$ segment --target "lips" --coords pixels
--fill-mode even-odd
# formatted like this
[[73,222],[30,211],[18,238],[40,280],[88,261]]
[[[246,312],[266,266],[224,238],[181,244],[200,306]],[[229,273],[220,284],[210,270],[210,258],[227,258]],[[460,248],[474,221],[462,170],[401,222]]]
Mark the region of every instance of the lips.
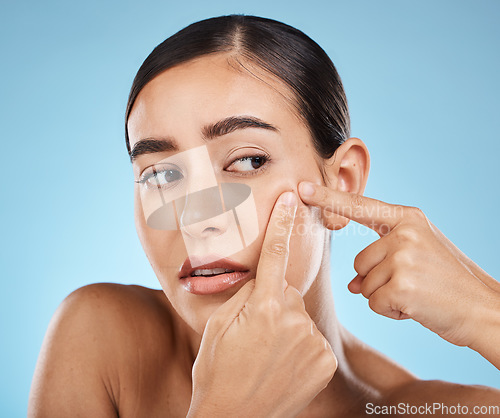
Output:
[[209,270],[218,269],[231,270],[235,272],[239,272],[248,271],[248,268],[237,262],[228,258],[222,257],[218,258],[214,256],[209,257],[213,260],[215,257],[215,261],[203,264],[200,264],[201,259],[196,259],[192,257],[195,262],[195,267],[192,266],[191,259],[188,257],[183,264],[180,270],[178,276],[180,280],[189,276],[192,276],[195,270]]
[[[189,256],[183,264],[179,272],[178,276],[184,288],[191,293],[201,295],[212,294],[222,292],[232,287],[250,277],[250,271],[243,265],[228,258],[219,258],[214,261],[200,265],[199,260],[194,260],[195,267],[192,266]],[[210,259],[214,260],[213,255]]]

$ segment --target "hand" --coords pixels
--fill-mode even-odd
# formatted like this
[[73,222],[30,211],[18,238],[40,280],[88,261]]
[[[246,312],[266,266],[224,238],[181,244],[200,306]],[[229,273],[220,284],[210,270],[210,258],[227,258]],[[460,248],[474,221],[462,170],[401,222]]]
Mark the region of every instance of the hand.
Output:
[[[329,382],[335,373],[337,361],[328,342],[318,330],[306,311],[300,291],[286,283],[285,274],[289,250],[289,242],[297,206],[297,197],[289,192],[278,199],[270,218],[265,237],[255,279],[248,282],[230,299],[216,310],[210,317],[205,327],[199,352],[193,367],[193,393],[189,416],[246,417],[264,416],[269,417],[288,417],[297,415]],[[291,198],[290,205],[285,205],[286,197]]]
[[[351,219],[376,231],[381,238],[370,245],[357,255],[354,262],[354,268],[358,274],[349,284],[349,290],[354,293],[360,293],[368,299],[370,308],[381,315],[396,319],[412,318],[453,344],[473,346],[483,339],[488,317],[494,312],[498,313],[500,298],[500,284],[471,261],[434,226],[418,208],[393,205],[359,195],[334,190],[309,183],[301,183],[299,187],[300,195],[304,203],[321,207],[325,225],[331,229],[337,229]],[[497,321],[491,328],[499,335],[499,325]],[[481,353],[486,357],[490,349],[485,349]],[[494,356],[488,355],[491,362]]]

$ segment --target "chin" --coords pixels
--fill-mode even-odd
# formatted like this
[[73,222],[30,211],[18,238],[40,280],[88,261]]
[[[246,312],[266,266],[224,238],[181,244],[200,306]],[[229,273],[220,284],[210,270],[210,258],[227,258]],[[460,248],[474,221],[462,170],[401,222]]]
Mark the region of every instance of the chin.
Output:
[[[193,294],[184,289],[180,283],[160,280],[160,283],[166,296],[177,313],[182,320],[199,335],[203,334],[206,324],[213,313],[222,305],[238,292],[241,287],[249,280],[255,277],[254,275],[247,280],[222,292],[208,295],[201,295]],[[181,279],[175,278],[176,282]]]

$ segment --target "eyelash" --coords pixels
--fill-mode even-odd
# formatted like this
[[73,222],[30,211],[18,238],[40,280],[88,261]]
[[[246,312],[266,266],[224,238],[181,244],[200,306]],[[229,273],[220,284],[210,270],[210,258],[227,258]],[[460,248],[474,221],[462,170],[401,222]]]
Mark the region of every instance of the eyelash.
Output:
[[260,153],[248,155],[241,157],[235,159],[224,169],[225,171],[234,164],[239,161],[243,161],[248,160],[255,158],[263,158],[263,164],[259,168],[249,171],[241,172],[231,171],[227,171],[232,174],[240,176],[252,176],[259,173],[267,168],[268,163],[272,161],[268,154]]
[[135,180],[135,183],[142,184],[140,185],[145,185],[148,180],[153,177],[157,175],[157,174],[168,170],[180,172],[182,177],[182,175],[181,170],[177,167],[171,167],[167,169],[152,169],[149,173],[149,168],[155,167],[153,166],[145,169],[140,175],[140,176],[139,180]]
[[[257,174],[266,169],[268,164],[272,160],[268,154],[264,154],[256,153],[258,154],[248,155],[234,159],[227,167],[223,170],[238,176],[252,176]],[[249,171],[240,172],[234,171],[227,171],[227,168],[239,161],[243,161],[252,159],[253,158],[259,158],[263,159],[262,165],[256,169]],[[155,172],[160,172],[164,170],[153,171],[152,173],[147,173],[147,169],[145,169],[140,176],[139,180],[137,180],[134,182],[144,185],[151,177],[155,175]]]

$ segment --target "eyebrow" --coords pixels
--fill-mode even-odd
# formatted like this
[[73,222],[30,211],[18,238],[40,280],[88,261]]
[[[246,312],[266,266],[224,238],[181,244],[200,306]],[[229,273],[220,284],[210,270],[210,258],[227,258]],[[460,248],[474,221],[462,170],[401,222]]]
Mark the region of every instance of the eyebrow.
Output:
[[[253,128],[257,128],[269,130],[275,132],[279,132],[278,128],[256,117],[250,116],[231,116],[214,123],[207,124],[202,129],[202,136],[205,141],[212,140],[240,129]],[[179,147],[174,137],[168,137],[150,138],[145,138],[136,142],[129,155],[132,163],[141,155],[160,152],[173,151],[178,151]]]

